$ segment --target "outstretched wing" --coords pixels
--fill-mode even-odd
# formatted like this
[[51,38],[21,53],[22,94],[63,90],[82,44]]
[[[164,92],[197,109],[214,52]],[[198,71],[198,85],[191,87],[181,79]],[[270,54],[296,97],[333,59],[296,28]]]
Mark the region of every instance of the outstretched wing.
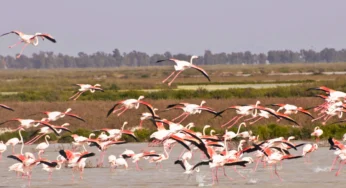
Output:
[[0,107],[1,107],[8,110],[13,111],[15,111],[13,109],[8,106],[1,104],[0,103]]
[[177,160],[173,163],[175,164],[179,164],[185,171],[186,169],[183,162],[181,161],[183,160]]
[[56,43],[56,41],[51,35],[47,34],[38,34],[34,36],[38,36],[43,37],[54,43]]
[[108,111],[106,118],[107,117],[113,112],[117,105],[118,106],[121,102],[121,101],[117,103]]
[[65,115],[78,119],[84,122],[86,121],[79,116],[75,114],[66,113]]
[[0,36],[0,37],[13,33],[19,36],[19,33],[21,32],[17,31],[13,31],[5,33],[1,35]]
[[193,68],[197,70],[203,74],[209,81],[211,81],[209,77],[209,76],[205,70],[195,65],[191,65],[191,68]]

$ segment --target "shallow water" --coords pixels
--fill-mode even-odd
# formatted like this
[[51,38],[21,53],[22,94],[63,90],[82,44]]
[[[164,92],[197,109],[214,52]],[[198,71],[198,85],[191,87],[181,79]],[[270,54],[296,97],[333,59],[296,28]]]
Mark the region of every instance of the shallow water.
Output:
[[[79,179],[79,174],[75,174],[75,180],[72,182],[72,173],[71,169],[62,167],[61,170],[53,172],[52,180],[48,182],[48,173],[42,170],[42,165],[36,166],[33,171],[31,187],[59,187],[63,186],[70,187],[121,187],[175,187],[179,186],[184,187],[198,187],[211,186],[212,181],[211,176],[211,172],[208,166],[202,166],[200,172],[192,174],[190,178],[185,174],[180,166],[173,164],[182,150],[180,146],[174,148],[170,155],[170,158],[162,163],[163,169],[156,169],[155,164],[149,163],[145,159],[138,162],[143,169],[142,171],[136,171],[135,165],[129,160],[129,169],[125,170],[121,168],[116,169],[114,172],[110,172],[107,162],[108,155],[113,154],[118,155],[123,152],[126,148],[139,152],[144,149],[147,150],[155,149],[158,153],[162,152],[162,147],[149,147],[144,143],[140,144],[128,144],[111,147],[107,152],[105,159],[105,167],[101,168],[86,168],[83,181]],[[239,172],[247,178],[243,180],[233,169],[233,167],[226,167],[226,172],[233,180],[224,177],[221,168],[218,173],[219,177],[219,182],[215,187],[299,187],[310,186],[315,188],[322,187],[343,187],[346,182],[346,171],[342,172],[338,177],[335,177],[335,170],[330,173],[329,169],[334,157],[333,152],[326,148],[321,148],[311,155],[311,164],[305,164],[303,158],[294,160],[290,160],[284,161],[282,167],[278,166],[278,171],[283,180],[281,183],[276,177],[271,178],[271,171],[269,167],[264,168],[261,164],[256,172],[251,172],[255,164],[249,164],[246,168],[238,167]],[[0,163],[0,187],[29,187],[26,179],[17,178],[14,172],[8,172],[8,167],[17,162],[14,160],[5,157],[10,154],[9,150],[4,153],[4,158]],[[50,147],[42,157],[54,160],[58,154],[58,150],[63,146],[55,144]],[[94,147],[91,151],[96,152],[97,156],[88,159],[95,165],[99,154]],[[200,154],[196,153],[193,160],[189,163],[196,164],[199,160]],[[34,146],[26,147],[25,151],[33,151]],[[301,148],[296,152],[292,152],[292,154],[301,154]],[[16,146],[16,151],[20,151],[20,146]],[[64,145],[65,149],[69,149],[69,145]]]

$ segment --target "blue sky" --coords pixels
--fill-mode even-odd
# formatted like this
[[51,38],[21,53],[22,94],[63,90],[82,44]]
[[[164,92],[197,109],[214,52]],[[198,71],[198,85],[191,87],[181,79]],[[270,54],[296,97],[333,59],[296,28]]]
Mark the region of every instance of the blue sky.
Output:
[[[53,44],[47,41],[41,42],[38,47],[29,46],[23,54],[30,55],[35,52],[44,51],[51,51],[64,54],[75,55],[79,52],[93,53],[99,51],[110,53],[114,48],[118,48],[121,52],[129,52],[133,50],[145,52],[150,54],[168,51],[175,53],[184,53],[202,55],[207,48],[213,52],[235,52],[248,50],[256,53],[271,50],[289,50],[310,49],[320,50],[326,47],[332,47],[338,49],[344,48],[346,44],[346,10],[346,1],[338,0],[333,1],[313,0],[295,0],[285,1],[271,0],[249,1],[220,0],[216,1],[184,0],[165,1],[159,0],[128,0],[124,1],[112,0],[95,1],[77,0],[63,0],[55,1],[35,0],[31,1],[23,0],[3,1],[0,15],[3,19],[0,32],[4,33],[13,30],[19,30],[29,34],[37,32],[49,33],[56,38],[57,43]],[[9,50],[8,46],[14,44],[19,38],[15,35],[8,35],[0,39],[0,55],[14,55],[21,50],[21,45]]]

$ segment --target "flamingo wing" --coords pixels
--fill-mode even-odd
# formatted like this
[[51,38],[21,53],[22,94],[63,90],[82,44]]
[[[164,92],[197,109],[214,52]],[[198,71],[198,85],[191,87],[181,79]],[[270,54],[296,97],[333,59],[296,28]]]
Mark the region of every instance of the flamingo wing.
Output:
[[192,170],[193,170],[199,166],[204,165],[209,165],[210,162],[212,162],[212,160],[207,160],[209,161],[202,161],[193,166]]
[[1,35],[0,36],[0,37],[13,33],[19,36],[19,33],[21,32],[17,31],[12,31],[5,33]]
[[25,158],[23,155],[10,155],[6,158],[9,158],[14,159],[20,162],[22,162],[26,159]]
[[81,155],[78,159],[77,161],[78,163],[81,159],[90,157],[95,156],[95,153],[88,153]]
[[191,65],[191,68],[193,68],[197,70],[203,74],[209,81],[211,81],[209,76],[205,70],[195,65]]
[[58,165],[57,162],[51,162],[42,160],[38,162],[45,164],[50,167],[54,168],[55,167]]
[[38,121],[38,122],[52,130],[57,136],[60,136],[60,134],[54,126],[54,125],[49,124],[48,122],[44,122]]
[[313,119],[314,119],[314,118],[311,113],[304,109],[300,109],[302,110],[297,110],[300,112],[306,115],[307,115]]
[[182,160],[177,160],[173,163],[175,164],[179,164],[185,171],[186,169],[184,163],[183,164]]
[[78,119],[84,122],[86,121],[79,116],[75,114],[66,113],[65,115]]
[[54,43],[56,43],[56,39],[54,39],[51,35],[47,34],[38,34],[34,36],[38,36],[43,37]]
[[241,166],[246,167],[245,163],[246,164],[249,162],[247,161],[235,161],[237,162],[233,162],[225,163],[224,166],[236,166],[234,165],[238,166]]
[[2,104],[0,104],[0,108],[1,107],[8,110],[13,111],[15,110],[10,107]]
[[166,61],[177,63],[175,61],[175,59],[163,59],[165,60],[160,60],[156,61],[156,63],[160,63]]
[[113,112],[117,105],[118,107],[119,103],[120,105],[122,101],[121,101],[117,103],[108,111],[107,116],[107,117]]

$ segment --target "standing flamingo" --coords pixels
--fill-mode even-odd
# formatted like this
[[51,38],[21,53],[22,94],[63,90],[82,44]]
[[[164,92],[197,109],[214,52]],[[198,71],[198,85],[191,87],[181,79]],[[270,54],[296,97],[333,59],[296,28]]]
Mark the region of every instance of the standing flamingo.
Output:
[[36,33],[33,35],[31,35],[25,34],[19,31],[14,31],[16,30],[10,32],[0,35],[0,37],[1,37],[5,35],[13,33],[19,36],[21,40],[13,45],[8,47],[11,48],[12,48],[17,45],[24,42],[25,43],[26,43],[23,47],[19,55],[16,56],[16,58],[20,58],[21,55],[24,50],[27,46],[27,45],[31,44],[35,46],[37,46],[39,43],[38,37],[41,37],[43,41],[44,39],[45,38],[54,43],[56,43],[56,41],[52,36],[48,34]]
[[206,71],[203,69],[197,66],[192,63],[193,59],[195,59],[199,57],[197,56],[192,56],[190,60],[190,62],[179,60],[171,58],[172,59],[159,60],[155,63],[159,63],[164,61],[168,61],[173,62],[175,63],[174,67],[175,71],[172,72],[167,78],[162,81],[162,83],[164,83],[177,72],[177,73],[174,77],[168,84],[170,86],[172,83],[177,77],[181,72],[189,68],[193,68],[199,71],[200,72],[210,81],[210,79]]
[[93,93],[97,90],[103,92],[105,91],[102,89],[100,84],[95,84],[94,86],[89,84],[77,84],[75,85],[80,86],[80,88],[77,93],[76,93],[71,97],[68,99],[73,100],[71,99],[76,100],[81,96],[79,95],[81,95],[85,92],[89,90],[92,94]]
[[38,150],[38,155],[40,159],[41,157],[41,155],[40,154],[45,152],[43,151],[49,147],[49,143],[47,139],[50,139],[50,137],[51,136],[47,135],[45,137],[45,142],[43,142],[37,145],[35,149],[36,150]]
[[2,158],[2,153],[4,153],[7,149],[6,143],[5,145],[2,140],[1,142],[0,140],[0,161]]

